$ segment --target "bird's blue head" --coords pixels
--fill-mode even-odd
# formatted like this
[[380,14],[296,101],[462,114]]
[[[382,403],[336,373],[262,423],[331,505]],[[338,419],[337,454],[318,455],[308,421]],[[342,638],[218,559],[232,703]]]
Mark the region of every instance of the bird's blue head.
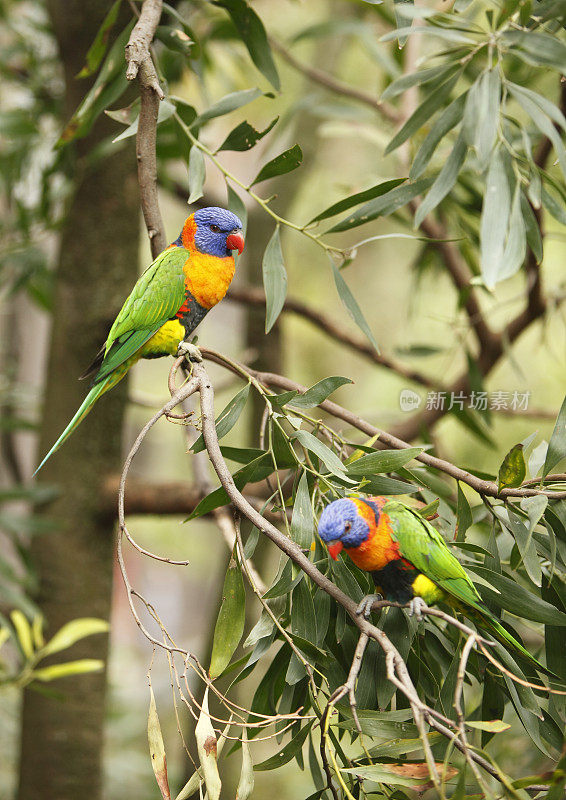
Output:
[[240,254],[244,247],[244,240],[242,234],[242,223],[236,215],[227,209],[216,207],[207,207],[197,210],[193,215],[196,226],[194,233],[194,245],[200,252],[219,257],[225,257],[231,255],[231,250],[237,250]]
[[367,540],[370,532],[370,528],[366,520],[360,515],[355,499],[344,498],[332,502],[324,509],[318,524],[318,532],[320,537],[327,546],[331,557],[336,559],[342,548],[352,548],[357,547]]

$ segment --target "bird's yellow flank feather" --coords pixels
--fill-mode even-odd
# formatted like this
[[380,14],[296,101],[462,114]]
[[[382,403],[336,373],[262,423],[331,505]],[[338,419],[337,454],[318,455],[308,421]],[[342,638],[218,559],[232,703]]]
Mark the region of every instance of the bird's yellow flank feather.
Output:
[[136,359],[144,357],[158,356],[167,354],[175,356],[180,342],[182,341],[185,335],[185,330],[182,324],[177,320],[172,320],[165,323],[140,349],[136,355]]
[[223,299],[234,275],[235,263],[232,256],[221,258],[202,253],[196,250],[191,253],[191,257],[187,260],[183,269],[185,276],[185,286],[198,303],[206,309],[210,309]]

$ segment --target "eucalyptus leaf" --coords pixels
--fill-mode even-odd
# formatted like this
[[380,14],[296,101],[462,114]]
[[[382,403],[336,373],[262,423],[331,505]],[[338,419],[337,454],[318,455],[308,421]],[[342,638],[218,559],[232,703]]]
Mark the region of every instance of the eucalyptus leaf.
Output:
[[[216,427],[217,437],[220,441],[232,429],[238,420],[245,406],[249,396],[250,384],[247,384],[244,388],[239,391],[229,402],[220,413],[215,423]],[[201,434],[191,447],[193,453],[202,452],[205,448],[204,438]]]
[[273,129],[279,118],[275,117],[263,131],[259,131],[246,121],[242,122],[233,129],[228,135],[218,149],[220,151],[246,151],[250,149]]
[[272,55],[266,32],[260,17],[244,0],[215,0],[215,4],[224,8],[228,11],[236,28],[250,55],[253,62],[276,90],[280,90],[280,79]]
[[275,323],[284,305],[287,291],[287,275],[284,263],[280,240],[279,226],[277,226],[267,245],[263,258],[262,266],[264,287],[266,298],[266,309],[265,332],[269,332]]
[[336,215],[363,202],[368,201],[385,194],[405,181],[406,180],[402,178],[384,181],[366,190],[356,193],[333,204],[310,220],[308,224],[320,221]]
[[296,493],[291,522],[291,537],[302,549],[310,549],[314,536],[314,521],[308,485],[307,472],[303,470],[298,484]]
[[565,397],[560,410],[549,442],[542,473],[542,477],[546,477],[557,464],[566,457],[566,397]]
[[447,196],[454,186],[465,160],[467,151],[467,146],[462,134],[460,134],[452,151],[445,162],[441,170],[424,199],[417,209],[415,216],[415,227],[419,227],[426,216],[437,207],[440,202]]
[[296,144],[273,159],[264,165],[251,184],[251,186],[268,179],[285,174],[299,167],[303,159],[303,154],[300,146]]
[[190,151],[188,173],[190,193],[188,200],[189,205],[193,203],[198,199],[203,196],[203,187],[206,174],[206,169],[203,155],[200,149],[194,144]]
[[262,95],[262,91],[257,88],[253,88],[230,93],[215,103],[209,108],[196,117],[191,126],[198,127],[209,120],[221,116],[223,116],[241,107],[248,104]]
[[306,409],[316,407],[325,400],[342,385],[354,383],[351,379],[340,376],[332,376],[323,379],[312,386],[304,392],[295,396],[289,403],[294,407]]
[[338,268],[332,259],[330,259],[331,266],[337,291],[344,306],[354,321],[366,336],[377,352],[379,352],[379,348],[372,332],[357,302]]
[[396,211],[422,193],[427,190],[432,183],[432,179],[426,178],[411,183],[407,182],[388,191],[383,195],[371,200],[359,209],[330,228],[328,233],[341,232],[366,223],[378,217],[384,217]]
[[229,663],[241,639],[244,630],[245,618],[245,593],[240,565],[233,555],[229,563],[224,582],[221,605],[215,627],[212,648],[211,661],[209,673],[213,679],[222,673]]

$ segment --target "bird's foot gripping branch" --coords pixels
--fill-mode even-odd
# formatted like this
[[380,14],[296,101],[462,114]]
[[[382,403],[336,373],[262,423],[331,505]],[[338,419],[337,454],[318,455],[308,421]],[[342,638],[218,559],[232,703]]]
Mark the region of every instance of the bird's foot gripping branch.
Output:
[[[486,749],[491,738],[509,728],[501,719],[506,705],[511,705],[536,745],[552,757],[556,711],[553,699],[564,692],[552,673],[548,688],[535,673],[561,667],[556,661],[543,667],[489,608],[510,609],[531,623],[530,647],[536,647],[538,622],[559,630],[566,622],[564,611],[524,585],[519,564],[515,582],[507,568],[489,569],[508,530],[503,524],[487,548],[465,540],[462,535],[449,544],[426,519],[435,516],[462,525],[462,489],[451,484],[455,467],[401,441],[395,449],[375,449],[392,442],[386,433],[357,446],[311,410],[317,407],[367,434],[368,424],[326,399],[346,379],[328,378],[308,390],[274,374],[258,373],[205,347],[201,355],[239,376],[245,385],[215,419],[213,384],[203,362],[192,363],[188,378],[178,389],[174,380],[185,359],[179,356],[170,373],[171,398],[142,429],[125,462],[119,490],[119,562],[133,616],[151,645],[166,652],[176,696],[198,720],[197,744],[204,730],[215,743],[216,758],[210,759],[211,748],[199,748],[200,766],[178,797],[182,800],[204,782],[211,797],[220,785],[217,759],[225,740],[242,742],[242,780],[296,758],[301,764],[307,741],[311,769],[334,798],[358,796],[372,780],[401,792],[407,787],[434,786],[442,797],[456,775],[488,794],[496,782],[509,797],[523,796]],[[232,548],[209,666],[175,642],[155,607],[130,584],[123,552],[123,536],[143,555],[180,566],[188,565],[141,549],[128,530],[124,514],[126,482],[131,463],[149,430],[163,417],[190,419],[173,411],[197,394],[199,411],[191,417],[201,433],[191,446],[194,454],[205,449],[221,485],[201,499],[188,519],[213,514]],[[375,564],[360,562],[362,543],[349,542],[353,520],[341,519],[347,530],[343,549],[353,557],[332,559],[315,532],[315,516],[335,503],[353,503],[344,497],[353,495],[374,514],[377,535],[382,535],[385,517],[396,523],[390,542],[400,545],[414,585],[413,595],[391,600],[391,589]],[[222,447],[219,440],[236,424],[251,390],[266,402],[260,451]],[[458,610],[489,633],[485,636],[464,620],[421,601],[418,611],[424,622],[411,615],[426,568],[417,561],[422,530],[437,549],[429,558],[434,566],[439,597],[426,596],[430,602],[453,595]],[[217,677],[236,674],[233,684],[249,676],[266,657],[268,664],[249,711],[217,688]],[[481,535],[502,513],[518,514],[520,507],[500,500],[496,485],[482,479],[481,486],[494,501],[474,507],[474,522]],[[258,536],[266,536],[281,552],[280,567],[271,587],[265,587],[252,562]],[[232,660],[244,632],[244,577],[261,603],[262,615],[245,640],[243,657]],[[278,737],[278,753],[253,766],[253,742]],[[375,623],[358,609],[371,587],[370,572],[386,597],[365,604],[380,615]],[[558,547],[552,572],[543,557],[544,586],[553,589],[564,564]],[[408,504],[361,496],[380,491],[422,497]],[[243,494],[247,484],[267,481],[268,495],[261,501]],[[564,501],[547,490],[537,490],[556,518]],[[323,541],[337,541],[340,533],[326,525],[330,511],[323,512],[319,529]],[[190,689],[189,673],[197,675],[207,688],[203,701]],[[547,786],[535,776],[516,785],[535,793]],[[208,708],[208,693],[214,693],[225,713],[213,715]],[[537,519],[532,534],[538,552],[545,553]],[[467,570],[482,578],[481,597]],[[149,715],[154,734],[159,729],[155,707]],[[231,473],[226,457],[244,465]],[[408,516],[410,531],[397,524]],[[350,731],[354,743],[346,745],[344,733]],[[290,739],[281,744],[281,736],[288,731]],[[435,462],[434,472],[422,457]],[[525,502],[518,486],[517,501]],[[417,459],[425,466],[409,466]]]

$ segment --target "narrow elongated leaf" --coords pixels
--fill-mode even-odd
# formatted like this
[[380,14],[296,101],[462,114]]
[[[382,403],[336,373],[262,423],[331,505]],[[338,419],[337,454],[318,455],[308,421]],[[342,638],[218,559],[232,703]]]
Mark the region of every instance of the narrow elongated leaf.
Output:
[[278,73],[272,56],[265,29],[261,20],[255,11],[242,0],[216,0],[215,4],[225,8],[229,13],[236,28],[248,51],[253,62],[278,92],[280,88],[280,82]]
[[266,309],[265,332],[269,332],[278,318],[285,301],[287,290],[287,275],[283,259],[279,231],[279,226],[277,226],[266,248],[263,258],[262,266],[264,287],[266,298]]
[[462,120],[467,96],[467,91],[453,101],[439,116],[430,130],[419,149],[411,167],[409,175],[410,180],[415,180],[420,177],[428,165],[438,145],[445,135]]
[[560,611],[553,606],[507,577],[475,564],[467,563],[467,569],[476,573],[494,587],[497,592],[483,585],[477,584],[477,589],[499,607],[504,609],[515,615],[546,624],[561,626],[566,626],[566,614]]
[[546,97],[530,89],[511,82],[506,82],[507,87],[517,96],[521,95],[531,100],[554,122],[564,130],[566,131],[566,118],[560,109]]
[[543,477],[549,474],[552,470],[560,461],[566,457],[566,397],[565,397],[558,415],[555,425],[548,447],[542,473]]
[[521,191],[521,211],[523,222],[525,229],[527,243],[533,253],[538,265],[542,261],[543,255],[543,244],[540,229],[536,217],[530,204],[523,193]]
[[354,321],[366,336],[379,354],[379,348],[372,332],[357,302],[338,268],[332,259],[330,259],[335,284],[340,298],[344,306]]
[[308,586],[307,581],[301,581],[294,590],[292,596],[291,629],[293,633],[309,642],[313,643],[317,641],[317,630],[316,617],[313,599]]
[[407,75],[403,75],[393,81],[384,91],[381,98],[383,100],[389,100],[403,93],[408,89],[414,86],[420,85],[424,85],[434,80],[444,77],[448,77],[450,73],[454,72],[455,68],[452,64],[425,69],[414,72]]
[[503,256],[503,262],[502,267],[499,273],[499,280],[503,280],[513,275],[519,270],[523,263],[526,255],[526,245],[527,245],[525,225],[521,209],[521,197],[522,193],[518,182],[514,194],[509,221],[509,227],[508,236]]
[[503,257],[510,212],[510,192],[502,158],[497,149],[492,156],[486,182],[486,188],[481,217],[481,267],[483,279],[488,287],[492,289],[499,279],[499,275],[503,266]]
[[170,800],[170,791],[168,782],[166,756],[162,734],[152,687],[150,685],[150,703],[148,715],[148,725],[147,723],[149,749],[152,766],[159,789],[164,800]]
[[240,566],[236,559],[232,557],[228,566],[223,587],[223,597],[215,628],[209,674],[213,679],[220,675],[228,665],[240,641],[244,630],[245,618],[245,594]]
[[385,153],[386,155],[392,152],[420,129],[445,102],[460,77],[460,71],[438,87],[420,104],[407,121],[389,143],[386,148]]
[[461,487],[460,482],[456,483],[458,488],[457,513],[457,520],[456,539],[458,543],[464,543],[465,535],[472,523],[472,515],[469,503]]
[[542,583],[542,571],[534,541],[532,534],[534,528],[534,524],[528,528],[523,522],[522,518],[509,508],[508,515],[509,527],[512,533],[520,553],[524,567],[534,584],[540,587]]
[[[162,122],[168,120],[175,112],[176,106],[165,99],[159,104],[157,124],[159,125]],[[139,121],[139,115],[124,131],[113,139],[114,143],[133,136],[137,134]]]
[[292,406],[300,408],[312,408],[317,406],[325,400],[338,388],[343,385],[354,383],[351,379],[340,376],[331,376],[323,379],[312,386],[303,393],[296,396],[289,402]]
[[300,430],[293,434],[293,438],[297,439],[303,447],[312,452],[320,458],[331,472],[344,478],[345,476],[345,467],[335,453],[316,437],[307,431]]
[[190,193],[187,203],[191,204],[203,196],[203,186],[206,175],[206,171],[203,153],[199,148],[193,145],[190,151],[188,174]]
[[244,726],[242,729],[242,763],[239,781],[236,793],[236,800],[248,800],[251,796],[253,792],[254,784],[253,763],[250,748],[247,737],[247,731]]
[[[413,763],[401,764],[384,763],[343,769],[343,772],[356,774],[360,777],[376,782],[409,787],[413,787],[417,784],[430,781],[430,777],[427,764],[423,762],[422,764]],[[446,780],[450,780],[458,774],[458,770],[441,762],[436,762],[437,770],[444,775]]]
[[303,471],[297,487],[291,523],[291,537],[302,549],[310,549],[313,540],[314,532],[314,521],[308,485],[307,475],[306,471]]
[[476,149],[479,165],[482,170],[487,167],[496,139],[499,116],[499,110],[501,87],[499,72],[496,68],[484,72],[472,86],[468,92],[464,117],[463,130],[467,142]]
[[247,209],[240,197],[231,186],[227,182],[227,201],[229,210],[236,214],[242,223],[242,231],[244,238],[246,234],[248,217]]
[[425,198],[418,208],[415,215],[415,227],[419,227],[426,216],[447,196],[454,186],[465,159],[467,151],[467,146],[461,133],[453,149]]
[[231,131],[218,149],[220,151],[246,151],[254,147],[256,143],[269,133],[278,121],[279,117],[275,117],[263,131],[259,131],[246,121],[242,122]]
[[262,91],[257,88],[253,88],[230,93],[215,103],[209,108],[196,117],[191,125],[198,127],[210,119],[225,115],[251,102],[262,95]]
[[506,455],[499,469],[498,478],[498,487],[499,491],[508,487],[519,487],[525,478],[526,472],[526,466],[523,451],[523,446],[521,443],[514,446]]
[[61,147],[74,140],[86,136],[97,118],[103,110],[114,102],[122,95],[129,83],[126,78],[124,66],[124,49],[127,43],[133,25],[132,21],[116,39],[106,58],[94,84],[82,101],[63,131],[55,147]]
[[[409,25],[413,17],[404,13],[404,11],[410,11],[414,10],[414,0],[394,0],[394,11],[397,29],[405,28],[409,22]],[[407,40],[407,35],[398,34],[398,44],[399,48],[403,47]],[[430,9],[425,9],[425,15],[428,10]]]
[[[248,384],[235,395],[223,409],[215,422],[217,435],[220,441],[234,426],[238,420],[245,406],[249,396],[250,384]],[[201,434],[191,447],[192,453],[198,453],[205,449],[204,439]]]
[[401,28],[382,36],[379,41],[385,42],[404,37],[423,34],[433,36],[458,44],[475,44],[474,40],[457,31],[428,25],[412,25],[414,26]]
[[384,181],[366,190],[354,194],[335,203],[309,221],[309,225],[315,222],[323,220],[343,212],[363,202],[368,201],[385,194],[406,180],[402,178]]
[[102,670],[104,667],[104,661],[97,659],[81,659],[73,661],[57,664],[34,670],[32,674],[33,678],[42,682],[48,682],[62,678]]
[[276,769],[292,760],[298,753],[301,749],[309,733],[314,721],[312,720],[301,728],[299,732],[275,755],[254,766],[256,771],[263,771]]
[[299,167],[303,159],[303,154],[300,146],[296,144],[267,163],[260,171],[253,181],[251,185],[255,185],[260,182],[277,176],[285,174]]
[[384,217],[396,211],[410,201],[427,190],[432,183],[432,179],[427,178],[411,183],[405,183],[372,200],[350,215],[329,229],[328,233],[341,232],[366,223],[378,217]]
[[207,685],[204,695],[200,715],[195,730],[195,735],[200,763],[209,800],[219,800],[221,788],[221,782],[217,766],[218,742],[211,720],[209,712],[208,695],[209,689]]
[[34,652],[32,633],[31,627],[26,617],[19,609],[16,609],[11,612],[10,617],[17,634],[18,642],[26,659],[32,659]]
[[80,618],[71,621],[62,626],[47,643],[40,652],[41,658],[68,648],[78,641],[88,636],[100,633],[106,633],[109,629],[109,625],[107,621],[96,618]]
[[348,473],[352,475],[368,475],[374,473],[385,473],[394,471],[400,468],[418,456],[423,450],[423,448],[418,447],[395,450],[376,451],[372,453],[364,455],[347,466]]
[[116,0],[106,15],[97,33],[93,43],[87,52],[85,65],[78,74],[76,78],[85,78],[91,75],[97,70],[108,47],[110,34],[116,22],[121,3],[121,0]]
[[185,57],[189,56],[192,48],[195,43],[185,31],[177,27],[164,25],[159,25],[155,33],[155,38],[163,43],[167,49],[179,53]]
[[552,143],[559,160],[562,173],[566,178],[566,149],[558,132],[552,122],[545,113],[541,113],[542,107],[538,104],[528,95],[520,91],[514,84],[508,88],[511,93],[531,118],[536,126]]
[[543,32],[516,30],[508,30],[503,33],[502,40],[505,44],[513,46],[514,52],[527,63],[536,66],[551,66],[566,75],[566,45],[556,36],[551,36]]

